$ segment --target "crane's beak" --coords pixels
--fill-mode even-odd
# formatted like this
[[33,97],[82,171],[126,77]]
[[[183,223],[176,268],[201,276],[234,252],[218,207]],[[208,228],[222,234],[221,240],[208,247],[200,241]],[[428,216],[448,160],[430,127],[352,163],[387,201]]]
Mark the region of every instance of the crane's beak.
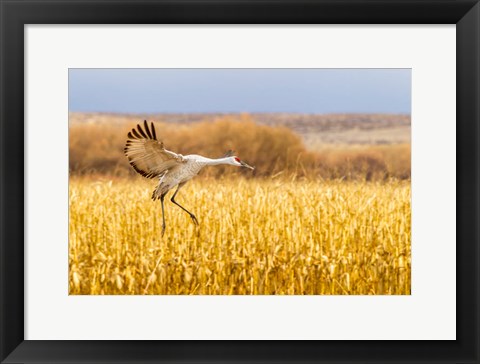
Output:
[[240,162],[243,168],[244,167],[249,168],[253,170],[255,169],[255,168],[242,161],[240,161]]

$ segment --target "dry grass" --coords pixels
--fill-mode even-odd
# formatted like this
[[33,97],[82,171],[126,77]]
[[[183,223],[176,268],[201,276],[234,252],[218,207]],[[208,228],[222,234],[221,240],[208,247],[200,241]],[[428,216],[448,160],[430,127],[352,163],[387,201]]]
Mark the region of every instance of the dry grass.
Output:
[[197,179],[186,186],[176,199],[197,215],[201,226],[196,229],[185,212],[168,201],[166,205],[167,228],[165,236],[161,237],[161,204],[149,200],[154,182],[139,179],[99,180],[75,177],[70,182],[69,294],[336,294],[410,294],[410,235],[410,183],[405,181],[357,182],[262,179]]

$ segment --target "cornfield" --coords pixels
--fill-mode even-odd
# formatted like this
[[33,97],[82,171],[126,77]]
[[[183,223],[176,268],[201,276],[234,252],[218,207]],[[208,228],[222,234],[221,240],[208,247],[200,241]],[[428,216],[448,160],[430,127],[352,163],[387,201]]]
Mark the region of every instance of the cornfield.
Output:
[[196,294],[201,295],[324,295],[410,294],[411,256],[410,181],[393,180],[373,182],[308,179],[299,180],[285,177],[257,179],[235,178],[199,178],[186,185],[177,196],[177,201],[195,214],[201,224],[197,228],[186,213],[165,199],[166,234],[161,237],[162,219],[160,203],[149,199],[155,183],[139,178],[111,179],[91,176],[70,178],[69,253],[69,293],[75,295],[141,295],[145,294],[168,295]]

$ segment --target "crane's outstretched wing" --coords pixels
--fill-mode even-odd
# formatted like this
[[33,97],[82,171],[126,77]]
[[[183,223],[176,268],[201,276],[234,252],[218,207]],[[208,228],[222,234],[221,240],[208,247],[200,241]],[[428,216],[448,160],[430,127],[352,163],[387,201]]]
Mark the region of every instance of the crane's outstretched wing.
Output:
[[157,140],[154,126],[151,122],[151,131],[145,119],[144,124],[144,129],[139,125],[128,133],[128,137],[124,151],[131,165],[138,173],[147,178],[153,178],[158,176],[167,170],[185,161],[183,156],[167,150],[164,147],[163,142]]

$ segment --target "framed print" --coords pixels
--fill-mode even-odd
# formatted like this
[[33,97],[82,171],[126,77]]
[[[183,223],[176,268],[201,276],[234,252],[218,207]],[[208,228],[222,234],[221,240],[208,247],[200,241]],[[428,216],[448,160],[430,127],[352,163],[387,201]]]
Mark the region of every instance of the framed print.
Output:
[[478,362],[478,107],[480,6],[477,1],[319,2],[132,2],[2,1],[1,217],[1,362],[27,362],[258,361],[319,362]]

